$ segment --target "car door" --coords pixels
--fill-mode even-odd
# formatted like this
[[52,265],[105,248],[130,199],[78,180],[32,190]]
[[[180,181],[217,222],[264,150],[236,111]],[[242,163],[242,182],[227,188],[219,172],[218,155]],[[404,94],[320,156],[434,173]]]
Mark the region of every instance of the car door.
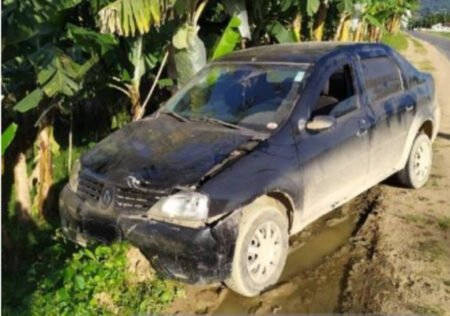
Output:
[[367,107],[371,109],[371,114],[369,119],[371,127],[369,131],[370,147],[369,177],[374,184],[383,180],[390,175],[395,172],[402,155],[408,131],[407,123],[408,112],[414,111],[415,103],[411,96],[404,94],[403,82],[400,69],[387,55],[381,55],[374,57],[369,57],[361,56],[360,63],[361,76],[364,86],[363,101]]
[[[302,180],[303,212],[302,217],[304,223],[308,223],[360,193],[364,189],[368,168],[368,124],[366,107],[360,102],[360,84],[355,71],[355,65],[348,55],[343,55],[317,65],[306,89],[305,102],[304,106],[310,106],[309,112],[304,113],[302,119],[309,121],[313,120],[317,109],[321,115],[335,116],[335,125],[327,130],[316,133],[309,132],[307,127],[294,137],[298,152],[299,160],[299,175]],[[347,68],[349,85],[352,90],[345,96],[340,96],[338,103],[331,107],[327,114],[318,109],[321,96],[319,87],[323,87],[328,84],[331,90],[331,77],[342,68]],[[343,89],[337,89],[338,94]],[[328,94],[329,98],[336,97]]]

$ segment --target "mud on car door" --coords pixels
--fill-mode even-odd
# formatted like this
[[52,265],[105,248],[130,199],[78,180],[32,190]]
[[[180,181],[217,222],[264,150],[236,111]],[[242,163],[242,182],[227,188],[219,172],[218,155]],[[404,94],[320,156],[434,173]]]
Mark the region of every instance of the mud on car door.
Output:
[[408,131],[412,120],[414,110],[416,105],[415,100],[412,95],[404,93],[404,85],[401,71],[397,64],[386,55],[372,56],[366,56],[360,53],[361,76],[364,86],[364,92],[363,101],[367,106],[371,108],[372,115],[371,119],[369,176],[374,179],[380,180],[385,178],[394,172],[394,168],[400,160],[404,149]]
[[[345,55],[318,65],[309,83],[315,86],[310,95],[304,97],[310,106],[310,111],[300,118],[306,120],[305,129],[295,136],[299,154],[300,163],[303,167],[298,171],[303,180],[303,222],[308,222],[322,215],[327,211],[343,203],[354,195],[354,191],[364,187],[368,169],[369,153],[368,124],[366,108],[360,103],[359,83],[355,73],[353,62]],[[333,126],[319,132],[310,128],[315,119],[323,119],[334,120]]]

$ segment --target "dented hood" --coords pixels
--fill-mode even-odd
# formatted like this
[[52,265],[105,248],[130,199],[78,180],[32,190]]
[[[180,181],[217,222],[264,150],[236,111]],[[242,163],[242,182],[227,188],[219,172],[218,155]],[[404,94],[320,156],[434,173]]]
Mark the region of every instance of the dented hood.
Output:
[[130,177],[140,181],[144,180],[147,187],[165,190],[178,186],[184,186],[196,184],[210,170],[229,156],[232,151],[251,140],[254,136],[240,130],[232,129],[222,126],[204,122],[182,122],[175,118],[165,115],[160,115],[129,124],[106,138],[81,157],[82,166],[107,181],[120,185],[129,183]]

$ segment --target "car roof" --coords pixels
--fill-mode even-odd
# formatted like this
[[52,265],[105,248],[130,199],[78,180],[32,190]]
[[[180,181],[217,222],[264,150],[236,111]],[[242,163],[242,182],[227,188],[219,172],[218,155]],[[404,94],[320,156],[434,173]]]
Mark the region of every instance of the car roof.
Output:
[[268,45],[255,47],[234,52],[216,60],[213,62],[260,62],[287,63],[310,64],[315,62],[322,57],[328,54],[339,50],[344,51],[352,51],[367,50],[381,48],[385,50],[386,46],[384,44],[370,43],[358,43],[332,42],[309,42],[305,43],[296,43]]

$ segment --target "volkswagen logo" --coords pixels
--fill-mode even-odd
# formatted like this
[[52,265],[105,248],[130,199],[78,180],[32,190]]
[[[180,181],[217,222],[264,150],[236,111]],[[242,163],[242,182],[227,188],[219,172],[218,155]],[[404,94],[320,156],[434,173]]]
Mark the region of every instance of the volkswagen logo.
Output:
[[111,202],[113,197],[112,191],[109,189],[105,189],[103,192],[101,199],[104,206],[108,206]]

